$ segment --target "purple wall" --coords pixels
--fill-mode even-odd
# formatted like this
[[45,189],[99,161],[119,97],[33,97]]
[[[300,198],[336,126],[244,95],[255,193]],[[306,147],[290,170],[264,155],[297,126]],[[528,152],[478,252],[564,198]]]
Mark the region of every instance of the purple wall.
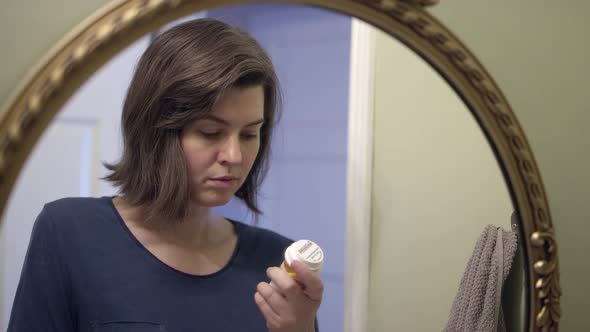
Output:
[[[347,128],[351,17],[317,8],[278,4],[257,4],[237,6],[209,11],[207,16],[217,18],[242,27],[254,36],[268,52],[276,67],[282,87],[284,102],[283,115],[273,147],[273,156],[270,173],[264,184],[261,205],[265,215],[260,220],[260,226],[272,229],[296,240],[306,238],[316,241],[326,251],[326,260],[322,275],[325,285],[325,296],[319,313],[320,331],[343,331],[345,229],[346,225],[346,176]],[[253,220],[239,202],[233,202],[219,210],[228,217],[248,221]]]

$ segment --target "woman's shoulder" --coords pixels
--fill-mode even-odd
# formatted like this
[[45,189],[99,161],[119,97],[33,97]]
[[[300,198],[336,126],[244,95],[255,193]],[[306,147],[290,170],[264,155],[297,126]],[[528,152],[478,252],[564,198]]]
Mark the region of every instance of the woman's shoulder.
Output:
[[257,225],[252,225],[237,221],[230,220],[235,224],[238,229],[238,232],[249,242],[251,247],[260,250],[283,250],[295,241],[273,230]]
[[113,232],[117,231],[116,215],[111,210],[110,205],[112,205],[109,197],[96,198],[86,197],[69,197],[59,199],[46,203],[39,213],[34,223],[31,235],[31,241],[34,245],[43,247],[44,243],[59,244],[62,257],[89,247],[89,243],[99,242],[112,237]]
[[95,220],[103,220],[107,217],[111,218],[114,216],[112,210],[112,203],[109,197],[67,197],[51,201],[46,203],[40,213],[38,218],[46,219],[50,219],[56,227],[68,227],[83,222],[88,224]]
[[98,206],[104,206],[108,201],[110,197],[64,197],[46,203],[45,207],[53,210],[54,209],[60,210],[67,209],[83,209],[94,208]]

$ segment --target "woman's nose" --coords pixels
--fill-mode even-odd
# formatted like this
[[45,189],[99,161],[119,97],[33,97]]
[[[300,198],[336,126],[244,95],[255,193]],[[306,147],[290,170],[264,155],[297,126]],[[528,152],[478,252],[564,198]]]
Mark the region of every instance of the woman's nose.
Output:
[[241,146],[239,137],[234,137],[232,136],[227,139],[222,146],[219,155],[220,162],[223,163],[238,164],[242,162],[242,157]]

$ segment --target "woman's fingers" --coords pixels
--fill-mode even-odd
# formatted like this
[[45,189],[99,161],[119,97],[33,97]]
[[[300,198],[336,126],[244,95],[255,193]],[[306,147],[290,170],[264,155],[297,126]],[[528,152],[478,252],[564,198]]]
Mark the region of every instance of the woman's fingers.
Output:
[[270,283],[262,282],[258,284],[255,299],[260,310],[267,321],[267,326],[270,331],[306,331],[312,329],[316,313],[321,302],[323,290],[323,284],[317,273],[311,272],[306,265],[294,263],[293,267],[297,273],[296,280],[283,269],[276,267],[267,268],[267,274],[271,280]]
[[260,282],[257,287],[257,291],[265,300],[270,306],[276,314],[280,317],[282,312],[289,307],[289,305],[285,297],[277,290],[272,286],[265,282]]
[[304,264],[298,261],[294,261],[291,266],[297,275],[297,280],[304,285],[304,293],[311,299],[315,301],[321,301],[323,294],[324,287],[323,283],[318,274],[312,271]]
[[276,325],[279,322],[280,318],[263,296],[258,292],[256,292],[254,296],[255,301],[259,309],[263,315],[268,324],[272,325]]
[[271,279],[273,287],[274,287],[283,295],[288,298],[295,298],[303,295],[302,288],[286,271],[280,268],[276,267],[271,267],[267,269],[267,276]]

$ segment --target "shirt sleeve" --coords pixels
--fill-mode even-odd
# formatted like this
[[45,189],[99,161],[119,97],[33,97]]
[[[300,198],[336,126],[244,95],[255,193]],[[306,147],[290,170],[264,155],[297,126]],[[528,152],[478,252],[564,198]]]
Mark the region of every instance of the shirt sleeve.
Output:
[[56,226],[45,207],[38,216],[34,224],[29,245],[27,251],[13,305],[7,332],[74,332],[74,321],[72,313],[71,296],[71,289],[67,272],[59,246],[57,235]]

